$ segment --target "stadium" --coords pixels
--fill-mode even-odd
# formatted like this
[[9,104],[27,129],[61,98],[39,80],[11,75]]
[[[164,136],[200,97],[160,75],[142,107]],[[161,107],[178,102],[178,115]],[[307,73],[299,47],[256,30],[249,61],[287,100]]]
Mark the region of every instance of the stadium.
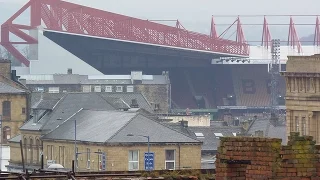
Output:
[[[1,27],[1,44],[21,62],[24,66],[14,68],[19,76],[26,75],[53,74],[65,74],[71,67],[74,74],[96,75],[100,76],[107,75],[126,75],[133,71],[141,71],[145,74],[154,75],[168,73],[170,80],[170,105],[172,112],[181,112],[185,113],[187,108],[194,112],[207,113],[231,111],[236,114],[259,114],[269,111],[271,104],[271,78],[270,71],[272,55],[270,49],[271,37],[266,19],[264,19],[262,40],[261,45],[250,45],[246,42],[239,17],[235,20],[236,30],[236,40],[229,40],[218,37],[213,19],[212,20],[210,35],[187,31],[178,20],[175,26],[168,26],[156,22],[148,21],[82,6],[68,2],[47,0],[45,1],[30,1],[6,22]],[[292,17],[290,17],[288,44],[280,47],[279,57],[280,71],[284,71],[287,55],[307,55],[316,54],[318,50],[319,40],[317,33],[315,35],[314,46],[302,46],[296,33]],[[276,95],[279,108],[284,110],[285,82],[283,77],[279,77]],[[19,25],[14,23],[14,19],[30,7],[31,16],[30,25]],[[14,44],[30,44],[30,50],[28,59],[15,49]],[[25,41],[22,42],[12,42],[9,36],[11,32]],[[316,29],[320,30],[317,24]]]

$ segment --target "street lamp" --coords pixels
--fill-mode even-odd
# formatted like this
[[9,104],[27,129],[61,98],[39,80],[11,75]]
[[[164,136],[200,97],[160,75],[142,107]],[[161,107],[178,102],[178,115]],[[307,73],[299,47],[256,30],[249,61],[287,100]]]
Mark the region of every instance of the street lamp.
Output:
[[147,171],[148,169],[150,172],[151,168],[149,167],[150,163],[150,137],[149,136],[141,135],[127,134],[127,136],[138,136],[142,137],[147,138],[148,152],[148,156],[147,163],[148,161],[148,166],[146,167],[148,167]]

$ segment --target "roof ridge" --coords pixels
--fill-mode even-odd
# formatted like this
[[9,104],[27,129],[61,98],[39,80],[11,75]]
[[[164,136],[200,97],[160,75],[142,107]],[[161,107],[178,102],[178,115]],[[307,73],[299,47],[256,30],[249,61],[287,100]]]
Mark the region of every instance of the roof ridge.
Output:
[[137,112],[135,116],[134,116],[126,123],[116,132],[109,138],[104,142],[106,143],[116,136],[119,132],[125,128],[132,120],[133,122],[133,118],[134,119],[140,114],[138,113]]
[[[65,99],[69,94],[70,93],[66,93],[57,103],[55,106],[55,107],[59,106],[60,102],[61,101]],[[50,120],[50,118],[48,118],[46,122],[39,128],[39,130],[43,128],[46,124],[47,126],[47,124]],[[53,113],[55,109],[54,109],[50,112]]]
[[143,113],[139,113],[146,118],[155,122],[165,127],[178,133],[185,136],[190,138],[199,142],[203,142],[193,137],[187,135],[177,130],[173,129],[173,128],[159,122],[151,118],[149,118],[145,115]]
[[54,131],[69,120],[83,110],[83,108],[80,108],[80,109],[65,120],[55,128],[50,130],[49,132],[44,135],[47,135],[53,132]]

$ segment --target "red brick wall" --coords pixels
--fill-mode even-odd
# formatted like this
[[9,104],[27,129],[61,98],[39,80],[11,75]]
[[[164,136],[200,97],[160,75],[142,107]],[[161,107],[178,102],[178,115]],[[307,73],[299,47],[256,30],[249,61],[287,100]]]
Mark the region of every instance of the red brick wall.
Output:
[[311,136],[301,136],[297,133],[291,133],[288,144],[287,146],[281,146],[281,139],[249,137],[227,137],[221,138],[220,145],[217,156],[216,165],[216,180],[253,180],[262,179],[301,180],[320,180],[320,166],[319,159],[320,155],[319,150],[319,146],[316,146]]

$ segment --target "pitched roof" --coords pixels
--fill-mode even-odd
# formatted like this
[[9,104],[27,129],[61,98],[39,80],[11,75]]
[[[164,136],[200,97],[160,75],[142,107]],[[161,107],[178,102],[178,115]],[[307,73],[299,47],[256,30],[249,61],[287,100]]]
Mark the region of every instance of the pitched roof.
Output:
[[4,93],[17,94],[24,93],[27,91],[20,89],[19,89],[8,84],[3,82],[0,82],[0,93]]
[[64,121],[70,117],[81,109],[102,110],[115,110],[115,108],[105,99],[100,96],[96,93],[68,93],[62,98],[53,110],[54,111],[49,111],[35,124],[31,119],[23,125],[20,129],[23,130],[45,130],[49,131],[55,128]]
[[[164,123],[171,127],[180,132],[197,139],[203,142],[202,146],[202,150],[205,151],[215,151],[219,145],[219,138],[214,134],[216,133],[220,133],[224,136],[234,136],[233,133],[237,133],[242,131],[242,127],[238,126],[223,126],[221,121],[213,121],[215,122],[211,122],[211,126],[209,127],[194,127],[188,126],[190,127],[184,127],[179,123]],[[198,137],[197,138],[196,133],[202,133],[204,137]]]
[[119,98],[123,100],[126,104],[131,105],[133,99],[136,99],[140,109],[141,108],[142,108],[150,112],[153,112],[153,108],[152,107],[144,96],[140,93],[99,93],[101,96],[106,98],[109,97]]
[[276,126],[271,123],[270,123],[269,119],[265,118],[261,118],[254,120],[250,128],[246,134],[253,135],[255,134],[255,131],[263,131],[265,137],[267,130],[268,132],[266,137],[274,138],[278,138],[282,139],[282,144],[286,144],[286,127],[284,121],[280,121]]
[[146,138],[138,136],[127,136],[128,134],[143,135],[149,136],[151,144],[152,143],[202,143],[201,142],[191,137],[189,137],[162,124],[146,117],[138,112],[114,111],[103,111],[83,110],[59,126],[53,131],[42,137],[44,139],[74,140],[74,123],[76,119],[77,135],[77,140],[86,142],[109,143],[146,143]]

